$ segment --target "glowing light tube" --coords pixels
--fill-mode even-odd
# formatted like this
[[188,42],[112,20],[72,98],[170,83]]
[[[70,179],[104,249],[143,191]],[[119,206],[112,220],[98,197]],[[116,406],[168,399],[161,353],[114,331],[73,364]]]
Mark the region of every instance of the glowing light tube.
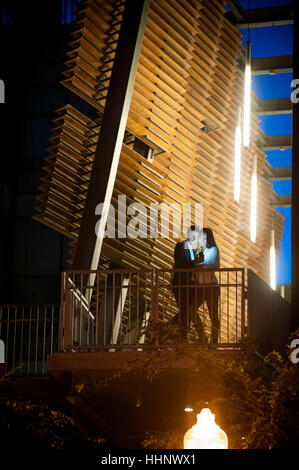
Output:
[[250,137],[250,124],[251,102],[251,43],[247,41],[246,56],[245,74],[244,81],[244,105],[243,128],[243,147],[249,147]]
[[272,228],[271,233],[271,237],[270,256],[270,286],[274,291],[276,288],[276,262],[275,243],[275,232]]
[[235,150],[234,173],[234,200],[239,203],[240,195],[240,187],[241,165],[241,109],[239,106],[238,113],[237,124],[235,132]]
[[254,154],[253,159],[253,164],[251,180],[251,203],[250,224],[250,238],[253,243],[257,242],[256,241],[256,235],[257,213],[257,158],[256,154]]

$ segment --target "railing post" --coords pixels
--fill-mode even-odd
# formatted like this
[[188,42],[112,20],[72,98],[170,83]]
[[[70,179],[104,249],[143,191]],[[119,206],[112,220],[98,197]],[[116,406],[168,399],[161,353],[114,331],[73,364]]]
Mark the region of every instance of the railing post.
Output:
[[68,276],[67,272],[62,272],[61,292],[61,296],[60,319],[60,350],[64,350],[68,346],[70,345],[70,325],[71,327],[70,314],[69,292],[68,283]]
[[[154,268],[151,273],[151,316],[154,321],[158,321],[159,317],[159,272],[158,270]],[[158,346],[159,342],[158,336],[155,341],[155,345]]]
[[[151,275],[151,316],[154,321],[158,321],[159,317],[159,303],[158,305],[159,299],[159,271],[155,269],[153,269]],[[158,346],[159,342],[158,336],[155,341],[155,345]]]
[[63,349],[64,343],[64,336],[63,332],[64,328],[64,307],[65,309],[64,302],[65,294],[64,290],[65,280],[64,282],[65,275],[64,271],[61,274],[61,288],[60,299],[59,320],[59,340],[58,351],[62,351]]
[[243,267],[242,269],[242,287],[241,306],[241,339],[243,339],[245,335],[245,272]]
[[151,272],[151,316],[154,321],[158,321],[158,280],[157,271],[154,267]]

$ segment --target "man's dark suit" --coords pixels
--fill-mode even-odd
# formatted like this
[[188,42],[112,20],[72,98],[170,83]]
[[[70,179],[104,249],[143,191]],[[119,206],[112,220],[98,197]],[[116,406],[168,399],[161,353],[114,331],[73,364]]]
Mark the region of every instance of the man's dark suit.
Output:
[[[175,324],[179,323],[181,336],[185,337],[187,328],[189,327],[191,320],[192,320],[196,326],[200,320],[195,312],[197,312],[196,289],[192,280],[192,272],[174,272],[172,283],[172,289],[179,309],[179,313],[175,315],[171,322]],[[174,268],[188,269],[193,267],[191,255],[187,242],[185,241],[177,243],[174,253]],[[193,258],[195,260],[195,253],[193,249]],[[200,331],[202,335],[202,329]]]
[[[186,268],[191,267],[191,255],[190,250],[187,246],[187,241],[182,241],[184,242],[178,242],[175,247],[174,254],[175,268]],[[195,251],[193,250],[192,249],[194,256],[195,259]]]
[[[206,299],[209,313],[212,323],[212,342],[216,344],[218,340],[219,324],[217,311],[218,307],[219,288],[204,287],[200,286],[192,280],[192,272],[175,272],[173,276],[172,285],[172,289],[180,312],[174,316],[171,323],[175,324],[179,323],[181,336],[185,338],[187,329],[190,325],[192,320],[195,326],[200,342],[207,341],[201,320],[197,313],[199,307]],[[192,257],[187,242],[178,242],[175,248],[174,255],[174,268],[188,269],[194,267],[192,263],[192,258],[195,259],[195,250]]]

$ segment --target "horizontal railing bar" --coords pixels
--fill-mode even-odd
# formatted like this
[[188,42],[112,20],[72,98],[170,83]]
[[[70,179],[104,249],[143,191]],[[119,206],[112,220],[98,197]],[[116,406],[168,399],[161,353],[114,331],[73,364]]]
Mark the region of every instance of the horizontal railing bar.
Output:
[[[65,271],[66,275],[71,273],[76,274],[93,274],[102,273],[106,274],[129,273],[139,274],[144,273],[148,273],[153,271],[153,269],[129,270],[131,269],[110,269],[94,270],[90,270],[84,269],[86,270],[69,270]],[[195,272],[199,270],[200,266],[192,268],[170,268],[156,269],[156,273],[163,272]],[[240,272],[244,271],[244,268],[205,268],[200,272],[211,272],[209,271],[218,272]]]
[[[135,349],[139,349],[146,350],[152,347],[146,346],[142,343],[138,344],[127,344],[123,343],[123,344],[96,345],[82,345],[68,346],[64,347],[65,350],[96,349],[122,349],[126,348]],[[209,344],[192,344],[192,346],[199,347],[205,347],[211,348],[215,347],[220,348],[228,347],[235,348],[239,348],[238,343],[217,343],[217,345]],[[168,345],[159,344],[159,348],[173,349],[174,346]],[[185,342],[189,345],[191,343]]]
[[[57,322],[59,321],[59,317],[57,317],[52,319],[50,318],[27,318],[8,319],[1,319],[1,322],[4,323],[14,323],[18,322],[22,323],[31,322],[31,323],[38,322],[44,322],[42,323],[49,322],[47,323]],[[42,311],[41,313],[43,313]]]
[[[168,268],[158,269],[156,271],[157,273],[162,272],[191,272],[200,270],[200,264],[199,266],[191,268],[172,268],[166,269]],[[205,268],[200,271],[203,272],[211,272],[209,271],[218,272],[224,272],[222,271],[229,272],[241,272],[245,269],[243,268],[212,268],[214,267],[209,268],[203,267]],[[205,265],[203,266],[207,266],[209,265]]]
[[[215,288],[220,287],[237,287],[241,288],[241,287],[245,288],[246,286],[245,284],[233,283],[216,283],[218,284],[213,283],[207,284],[209,283],[204,283],[200,284],[200,283],[178,284],[174,284],[162,283],[161,282],[160,287],[171,288],[183,288],[187,287],[191,289],[194,288],[199,288],[211,287]],[[107,289],[105,290],[109,290],[125,288],[125,285],[111,284],[105,288]],[[87,285],[83,287],[87,289],[91,289],[94,287],[92,286]],[[68,290],[71,292],[76,289],[70,287]],[[104,289],[100,289],[99,292],[104,292]],[[137,285],[133,285],[134,288]]]
[[28,307],[35,308],[50,307],[59,308],[60,306],[60,304],[0,304],[0,308],[19,308]]
[[90,274],[103,273],[107,274],[120,273],[136,273],[136,274],[144,272],[152,272],[152,269],[137,270],[123,269],[110,269],[94,270],[90,270],[84,269],[86,270],[71,270],[63,271],[67,274],[66,275],[70,273],[77,274]]
[[132,344],[130,343],[126,344],[124,343],[120,345],[120,344],[110,344],[106,345],[75,345],[67,346],[63,349],[101,349],[130,348],[144,348],[143,344]]
[[213,288],[222,287],[245,287],[245,284],[231,283],[225,283],[227,284],[221,283],[209,283],[211,284],[206,283],[178,284],[171,284],[161,283],[161,287],[170,287],[175,288],[173,287],[182,288],[186,287],[191,288],[197,288],[199,287],[203,289],[206,287],[215,287]]

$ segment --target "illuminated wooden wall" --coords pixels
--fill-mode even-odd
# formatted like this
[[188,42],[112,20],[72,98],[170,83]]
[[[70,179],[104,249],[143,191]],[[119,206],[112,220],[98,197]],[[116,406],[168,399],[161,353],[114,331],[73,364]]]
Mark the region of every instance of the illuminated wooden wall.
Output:
[[[258,119],[252,114],[250,150],[242,150],[241,185],[240,203],[234,202],[234,139],[238,108],[243,102],[243,73],[237,64],[241,46],[240,32],[225,19],[224,1],[212,0],[152,0],[143,43],[112,201],[116,205],[118,194],[126,194],[128,204],[134,201],[146,203],[200,202],[204,204],[204,225],[213,229],[221,255],[221,267],[250,267],[261,277],[269,283],[269,260],[270,232],[272,225],[276,232],[276,248],[279,249],[283,226],[283,217],[271,206],[272,186],[263,176],[266,155],[256,146],[259,135]],[[121,8],[116,9],[117,2],[110,0],[86,0],[76,22],[66,64],[65,78],[61,83],[92,105],[96,111],[96,118],[90,119],[69,105],[60,108],[53,124],[53,135],[50,140],[49,154],[46,158],[36,219],[72,239],[73,250],[77,241],[97,140],[101,135],[101,122],[121,18]],[[105,239],[102,250],[101,266],[107,266],[110,260],[123,267],[135,268],[152,267],[172,268],[175,240],[160,237],[156,239],[147,238]],[[250,240],[250,197],[252,160],[257,153],[258,181],[257,241],[254,245]],[[132,149],[135,136],[154,149],[153,163]]]

